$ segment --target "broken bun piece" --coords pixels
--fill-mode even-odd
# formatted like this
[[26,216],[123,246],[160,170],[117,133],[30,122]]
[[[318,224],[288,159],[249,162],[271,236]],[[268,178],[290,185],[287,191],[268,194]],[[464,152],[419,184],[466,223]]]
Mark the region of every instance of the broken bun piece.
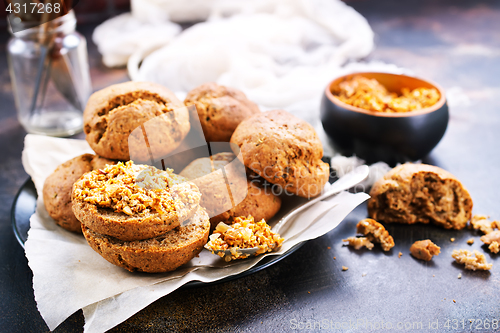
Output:
[[197,115],[202,127],[207,142],[228,142],[237,126],[245,119],[257,113],[260,113],[258,106],[249,100],[244,93],[236,89],[219,85],[213,82],[209,82],[197,87],[188,93],[184,102],[185,105],[196,105]]
[[321,160],[323,156],[323,147],[318,135],[310,124],[283,110],[273,110],[256,114],[242,121],[233,133],[230,142],[237,145],[240,149],[244,165],[272,184],[279,185],[285,192],[308,198],[312,198],[320,194],[329,178],[329,165]]
[[424,164],[412,164],[408,163],[396,167],[375,183],[370,192],[371,198],[368,203],[368,211],[370,216],[378,221],[389,223],[404,223],[408,224],[419,223],[433,223],[448,229],[463,229],[471,217],[473,202],[467,190],[452,174],[438,167]]

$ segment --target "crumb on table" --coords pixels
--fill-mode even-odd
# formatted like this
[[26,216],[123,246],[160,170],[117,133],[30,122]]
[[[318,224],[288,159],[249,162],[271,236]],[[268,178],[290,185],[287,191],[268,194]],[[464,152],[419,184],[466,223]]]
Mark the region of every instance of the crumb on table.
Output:
[[457,277],[459,279],[463,278],[462,277],[462,275],[460,272]]
[[362,247],[366,247],[368,250],[372,250],[374,246],[374,244],[367,239],[369,238],[363,237],[349,237],[346,239],[344,239],[341,241],[348,242],[347,246],[351,246],[355,248],[354,249],[358,250],[362,248]]
[[466,269],[471,270],[491,270],[493,263],[487,263],[484,254],[481,253],[475,250],[471,252],[467,250],[461,249],[459,250],[453,250],[452,256],[456,261],[456,262],[460,264],[464,264]]
[[487,234],[493,231],[495,228],[498,229],[500,228],[500,223],[497,221],[490,221],[488,216],[482,215],[475,215],[471,218],[470,223],[471,225],[474,230],[480,230],[482,233]]
[[[243,259],[249,256],[238,250],[242,249],[257,247],[259,248],[255,254],[256,255],[272,251],[281,247],[284,240],[280,235],[272,231],[270,227],[263,218],[260,222],[255,222],[253,216],[244,217],[235,217],[233,225],[228,225],[223,222],[219,223],[210,237],[208,243],[204,246],[213,253],[215,253],[222,257],[227,261],[234,259]],[[224,252],[219,252],[230,249],[231,256],[225,256]]]
[[455,238],[451,237],[453,238],[450,238],[450,241],[453,242],[455,241]]
[[401,252],[398,253],[398,258],[402,258],[400,257],[404,254]]
[[414,242],[410,248],[410,254],[414,257],[421,260],[430,261],[434,255],[439,255],[440,251],[440,247],[433,243],[431,240],[427,239],[428,240],[422,240]]
[[491,252],[496,254],[500,252],[500,243],[495,241],[493,241],[488,247],[488,248]]
[[480,239],[484,244],[489,245],[488,249],[493,253],[499,253],[500,251],[500,230],[496,230],[482,236]]
[[467,244],[470,245],[472,245],[474,243],[474,239],[472,238],[471,238],[467,240]]
[[347,271],[348,269],[348,267],[346,266],[342,266],[342,271]]

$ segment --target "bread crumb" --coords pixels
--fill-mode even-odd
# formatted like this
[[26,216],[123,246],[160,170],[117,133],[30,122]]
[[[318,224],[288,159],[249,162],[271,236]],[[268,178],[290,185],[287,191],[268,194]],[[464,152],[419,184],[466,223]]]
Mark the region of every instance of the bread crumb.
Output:
[[402,258],[400,257],[404,254],[401,252],[398,253],[398,258]]
[[471,238],[467,240],[467,244],[470,245],[472,245],[474,243],[474,239],[472,238]]
[[488,248],[491,252],[496,254],[500,252],[500,243],[496,241],[493,241],[489,246]]
[[342,266],[342,271],[347,271],[348,269],[348,267],[346,266]]
[[336,260],[336,257],[334,255],[333,259]]
[[493,253],[499,253],[500,251],[500,230],[496,230],[482,236],[480,239],[484,244],[489,245],[488,249]]
[[309,294],[312,292],[308,291],[308,295]]
[[434,244],[431,240],[427,239],[428,240],[423,240],[414,242],[410,248],[410,254],[414,257],[421,260],[430,261],[434,255],[439,255],[440,251],[440,247]]
[[432,275],[432,277],[435,277],[435,275]]
[[459,279],[463,278],[462,277],[462,275],[460,272],[457,277]]
[[367,274],[368,273],[362,273],[362,277],[365,277]]
[[453,302],[456,303],[456,302],[453,298]]
[[450,241],[453,242],[455,241],[455,238],[451,237],[453,238],[450,238]]
[[500,228],[500,224],[496,221],[491,222],[488,218],[489,218],[489,216],[481,215],[474,215],[471,219],[470,223],[471,225],[474,230],[480,230],[482,233],[487,234],[491,232],[496,228]]
[[326,248],[329,250],[332,248],[330,246]]
[[388,251],[395,246],[393,238],[385,228],[382,224],[372,219],[362,219],[357,225],[357,232],[362,234],[366,236],[370,242],[375,242],[380,243],[383,251]]
[[475,250],[473,253],[467,250],[459,249],[461,250],[453,250],[452,256],[456,261],[456,262],[460,264],[464,264],[466,269],[471,270],[489,270],[493,267],[491,263],[487,263],[484,254],[481,253]]
[[[205,248],[209,250],[213,253],[223,257],[225,261],[229,261],[233,259],[244,259],[250,256],[238,250],[247,248],[258,247],[258,250],[254,253],[257,255],[272,251],[281,247],[284,240],[279,234],[273,232],[264,219],[255,223],[253,216],[249,215],[248,217],[241,216],[235,218],[232,225],[228,225],[223,222],[219,222],[214,231],[210,236],[207,244],[205,244]],[[231,256],[225,254],[224,250],[230,250]]]
[[374,244],[367,239],[369,238],[363,237],[350,237],[346,239],[341,240],[349,243],[346,245],[354,247],[354,249],[358,250],[362,248],[362,247],[366,247],[369,251],[370,250],[374,247]]

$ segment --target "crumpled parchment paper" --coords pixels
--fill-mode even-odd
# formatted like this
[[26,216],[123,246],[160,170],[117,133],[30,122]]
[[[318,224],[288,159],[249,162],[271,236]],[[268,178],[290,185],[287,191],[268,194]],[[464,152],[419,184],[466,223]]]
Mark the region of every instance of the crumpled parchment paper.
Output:
[[[226,263],[220,258],[205,250],[189,263],[172,272],[155,274],[139,273],[131,273],[108,262],[88,246],[84,237],[67,231],[56,225],[45,209],[41,193],[45,178],[52,173],[58,165],[78,155],[92,152],[86,141],[54,138],[30,134],[26,136],[23,154],[23,165],[27,173],[32,177],[38,192],[37,212],[30,219],[31,226],[25,246],[25,252],[33,273],[33,287],[38,309],[50,329],[54,329],[77,310],[82,309],[85,317],[84,332],[103,332],[119,324],[153,302],[191,281],[211,282],[244,272],[257,264],[264,256]],[[340,194],[314,205],[290,222],[281,234],[286,239],[280,250],[267,255],[282,255],[299,243],[322,236],[334,228],[357,206],[369,198],[368,194],[341,192]],[[305,200],[297,197],[285,201],[279,214],[270,221],[271,226],[295,206]]]

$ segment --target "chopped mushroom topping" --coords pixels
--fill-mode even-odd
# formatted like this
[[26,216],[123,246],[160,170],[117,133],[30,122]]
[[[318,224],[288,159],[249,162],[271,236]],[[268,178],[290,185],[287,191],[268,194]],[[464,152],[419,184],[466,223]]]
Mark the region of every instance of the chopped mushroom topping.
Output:
[[374,247],[374,244],[367,239],[369,238],[363,237],[350,237],[346,239],[341,240],[349,243],[346,245],[354,247],[354,249],[358,250],[362,248],[362,247],[366,247],[369,251],[370,250]]

